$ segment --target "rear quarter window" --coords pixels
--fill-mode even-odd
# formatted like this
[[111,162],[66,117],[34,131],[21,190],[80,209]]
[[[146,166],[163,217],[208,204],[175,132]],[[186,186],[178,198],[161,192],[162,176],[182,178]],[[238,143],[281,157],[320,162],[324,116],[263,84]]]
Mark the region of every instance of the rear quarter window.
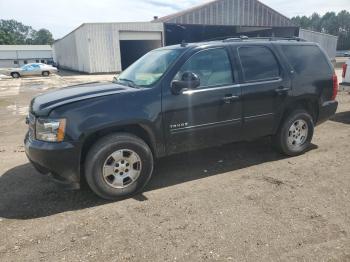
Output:
[[332,74],[332,70],[330,66],[327,61],[327,59],[321,50],[316,46],[286,45],[281,46],[283,52],[288,60],[288,61],[295,71],[297,73],[300,75],[309,76],[324,74]]

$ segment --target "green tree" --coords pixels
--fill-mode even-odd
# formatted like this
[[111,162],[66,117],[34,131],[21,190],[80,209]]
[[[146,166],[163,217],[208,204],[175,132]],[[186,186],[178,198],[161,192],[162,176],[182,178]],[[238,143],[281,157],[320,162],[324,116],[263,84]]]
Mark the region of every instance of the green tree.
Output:
[[320,14],[315,13],[309,17],[304,16],[302,17],[298,16],[291,19],[296,25],[302,27],[300,28],[316,31],[330,34],[338,36],[339,40],[338,41],[338,50],[350,49],[350,14],[347,10],[343,10],[337,14],[334,12],[328,12],[323,16],[318,15]]
[[33,36],[33,40],[32,38],[33,44],[38,44],[42,45],[47,44],[53,44],[54,40],[52,35],[50,31],[46,29],[40,29],[40,30],[34,33]]
[[30,26],[25,25],[15,20],[0,20],[0,45],[12,45],[35,44],[53,44],[53,39],[52,34],[46,29],[41,29],[38,31],[35,30]]

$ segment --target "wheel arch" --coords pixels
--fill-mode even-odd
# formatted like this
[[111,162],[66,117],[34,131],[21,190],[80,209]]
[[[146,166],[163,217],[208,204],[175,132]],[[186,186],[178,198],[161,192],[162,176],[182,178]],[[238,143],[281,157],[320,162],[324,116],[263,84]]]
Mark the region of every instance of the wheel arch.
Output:
[[275,126],[274,133],[276,133],[284,121],[292,111],[299,109],[303,109],[307,111],[311,116],[313,120],[315,125],[318,121],[319,113],[319,105],[318,98],[316,97],[310,96],[312,97],[303,97],[292,101],[286,105],[281,115],[277,125]]
[[127,133],[132,134],[138,137],[144,141],[150,148],[154,156],[157,157],[158,153],[156,140],[154,134],[151,129],[151,128],[146,125],[142,124],[127,124],[125,125],[120,125],[109,127],[103,128],[91,133],[85,137],[82,144],[80,162],[81,169],[83,169],[83,165],[85,161],[87,155],[90,149],[96,141],[105,136],[115,133]]
[[12,74],[18,74],[21,78],[21,75],[19,71],[13,71],[9,74],[12,76],[14,75]]

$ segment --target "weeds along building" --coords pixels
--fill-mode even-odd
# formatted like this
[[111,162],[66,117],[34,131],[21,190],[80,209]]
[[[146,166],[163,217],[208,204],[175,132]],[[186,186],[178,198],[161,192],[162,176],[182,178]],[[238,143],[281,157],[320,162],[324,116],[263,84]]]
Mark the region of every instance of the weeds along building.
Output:
[[216,0],[161,18],[156,17],[151,22],[117,23],[89,23],[83,24],[72,32],[54,43],[54,49],[55,59],[61,68],[90,73],[99,73],[120,72],[141,56],[151,50],[166,45],[178,44],[183,41],[190,42],[195,42],[227,38],[244,35],[250,37],[290,37],[302,35],[306,40],[315,41],[325,48],[329,56],[334,60],[336,50],[337,38],[333,36],[302,30],[295,26],[290,19],[257,0]]

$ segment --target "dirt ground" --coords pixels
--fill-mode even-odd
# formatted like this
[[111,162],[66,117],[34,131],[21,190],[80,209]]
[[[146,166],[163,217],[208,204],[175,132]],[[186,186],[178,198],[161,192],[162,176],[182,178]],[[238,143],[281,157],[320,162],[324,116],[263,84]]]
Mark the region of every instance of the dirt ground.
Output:
[[100,200],[88,190],[78,191],[66,191],[35,171],[24,156],[23,138],[27,128],[24,121],[30,99],[37,94],[56,88],[78,83],[111,80],[113,75],[92,76],[63,73],[63,76],[53,76],[46,78],[0,79],[0,261],[308,261],[350,261],[350,94],[341,91],[338,98],[340,105],[337,115],[330,121],[316,128],[312,149],[301,157],[285,158],[272,150],[268,139],[247,143],[241,143],[169,157],[157,162],[154,176],[144,194],[131,199],[112,203]]

